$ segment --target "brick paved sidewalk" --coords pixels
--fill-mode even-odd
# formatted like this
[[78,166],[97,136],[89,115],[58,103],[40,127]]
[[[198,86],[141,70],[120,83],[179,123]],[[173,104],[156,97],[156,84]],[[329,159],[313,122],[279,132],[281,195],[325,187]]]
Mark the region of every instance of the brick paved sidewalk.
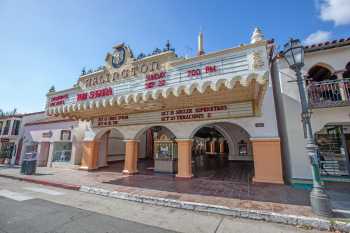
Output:
[[[49,168],[43,167],[37,169],[37,174],[32,176],[26,176],[19,174],[19,168],[14,168],[0,167],[0,175],[5,175],[20,178],[30,178],[40,181],[69,184],[70,185],[86,186],[105,189],[111,191],[116,191],[153,197],[158,197],[177,200],[224,206],[231,208],[237,208],[266,211],[284,214],[312,217],[316,217],[311,211],[309,204],[309,191],[294,189],[287,185],[257,184],[249,186],[243,183],[238,183],[227,181],[210,180],[206,179],[178,180],[168,176],[156,175],[143,175],[127,176],[120,173],[104,170],[89,172],[74,169],[60,168]],[[346,202],[350,207],[350,195],[348,199],[340,200]]]

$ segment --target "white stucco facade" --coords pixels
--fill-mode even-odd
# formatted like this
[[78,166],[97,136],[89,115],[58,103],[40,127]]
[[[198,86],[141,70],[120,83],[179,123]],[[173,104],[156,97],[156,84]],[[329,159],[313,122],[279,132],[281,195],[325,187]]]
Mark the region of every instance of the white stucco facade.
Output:
[[[80,164],[81,156],[81,152],[80,143],[83,139],[84,135],[84,127],[85,123],[72,120],[67,120],[47,121],[43,120],[27,124],[24,128],[24,140],[22,153],[21,158],[23,158],[24,154],[28,152],[25,147],[35,144],[37,145],[37,157],[39,166],[64,166],[73,167]],[[64,162],[58,161],[55,162],[53,157],[55,152],[55,146],[57,151],[60,143],[65,143],[71,145],[71,156],[69,160]],[[62,138],[62,131],[70,132],[70,137]]]
[[[278,116],[285,160],[286,170],[290,180],[311,180],[311,175],[310,163],[305,149],[306,143],[304,136],[301,119],[301,106],[295,74],[287,65],[283,58],[279,58],[274,65],[273,77],[276,88],[276,92],[278,107]],[[337,76],[337,80],[341,80],[343,71],[350,60],[350,46],[339,47],[309,51],[306,48],[305,59],[305,65],[302,70],[303,75],[307,75],[311,68],[315,67],[316,65],[327,68],[333,74]],[[348,124],[350,121],[350,106],[338,107],[313,108],[311,118],[313,133],[320,131],[325,125],[335,123],[341,123]]]

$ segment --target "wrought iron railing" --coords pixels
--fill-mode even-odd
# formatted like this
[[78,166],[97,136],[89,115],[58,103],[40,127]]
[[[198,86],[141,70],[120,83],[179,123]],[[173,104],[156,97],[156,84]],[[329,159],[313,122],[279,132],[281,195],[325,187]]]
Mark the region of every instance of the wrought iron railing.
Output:
[[309,103],[312,108],[325,107],[332,107],[339,106],[350,105],[350,80],[345,79],[343,80],[329,80],[320,82],[316,82],[308,84],[307,88]]

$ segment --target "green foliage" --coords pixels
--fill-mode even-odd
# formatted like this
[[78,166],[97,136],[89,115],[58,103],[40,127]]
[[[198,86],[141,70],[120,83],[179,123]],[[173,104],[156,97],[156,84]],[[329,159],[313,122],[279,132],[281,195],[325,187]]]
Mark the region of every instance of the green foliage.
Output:
[[6,112],[1,109],[0,110],[0,117],[4,117],[14,115],[17,113],[17,109],[15,107],[12,111],[8,111]]

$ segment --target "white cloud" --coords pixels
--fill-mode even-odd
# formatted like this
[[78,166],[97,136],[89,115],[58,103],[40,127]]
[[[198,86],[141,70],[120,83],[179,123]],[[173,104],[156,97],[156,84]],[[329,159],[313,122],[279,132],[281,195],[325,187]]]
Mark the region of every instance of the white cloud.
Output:
[[327,41],[331,39],[332,33],[327,31],[318,30],[318,31],[309,35],[303,42],[306,46],[307,45],[315,44]]
[[350,24],[350,0],[323,0],[321,1],[320,10],[320,18],[325,21],[332,21],[334,22],[336,26]]

